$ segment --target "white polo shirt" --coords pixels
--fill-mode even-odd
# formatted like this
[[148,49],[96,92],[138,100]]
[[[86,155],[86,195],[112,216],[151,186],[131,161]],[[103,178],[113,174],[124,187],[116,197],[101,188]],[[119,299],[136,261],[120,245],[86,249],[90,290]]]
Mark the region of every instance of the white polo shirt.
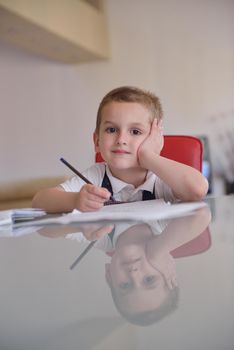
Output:
[[[172,202],[177,201],[173,194],[169,186],[165,184],[162,180],[153,173],[149,171],[147,175],[146,180],[143,184],[136,188],[134,185],[126,183],[116,178],[112,175],[108,166],[104,163],[98,163],[93,165],[82,173],[90,182],[97,186],[101,186],[106,170],[106,173],[111,183],[113,192],[113,196],[115,200],[131,202],[138,201],[142,201],[142,195],[143,189],[155,194],[155,198],[158,199],[162,198],[167,202]],[[80,177],[75,176],[63,183],[61,185],[65,191],[70,192],[79,192],[81,188],[85,183]]]

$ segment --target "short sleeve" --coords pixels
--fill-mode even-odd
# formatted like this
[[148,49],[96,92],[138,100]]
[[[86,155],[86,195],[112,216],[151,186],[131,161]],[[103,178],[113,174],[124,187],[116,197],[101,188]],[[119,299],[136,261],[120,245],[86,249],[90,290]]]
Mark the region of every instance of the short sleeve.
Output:
[[[100,164],[96,164],[87,169],[83,172],[82,173],[91,183],[97,186],[101,186],[105,171],[105,164],[101,163]],[[76,176],[74,176],[66,181],[60,185],[66,192],[79,192],[81,188],[85,183],[80,177]]]
[[160,179],[161,178],[156,177],[155,186],[154,191],[156,199],[163,199],[167,202],[169,202],[173,203],[177,201],[177,199],[174,195],[171,188]]

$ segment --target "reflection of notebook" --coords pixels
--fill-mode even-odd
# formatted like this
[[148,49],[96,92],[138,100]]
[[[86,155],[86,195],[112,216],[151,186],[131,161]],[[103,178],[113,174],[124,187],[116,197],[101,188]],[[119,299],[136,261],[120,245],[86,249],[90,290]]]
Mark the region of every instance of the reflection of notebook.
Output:
[[211,237],[209,229],[209,227],[198,236],[192,240],[173,250],[171,253],[174,258],[184,257],[199,254],[209,249],[211,245]]

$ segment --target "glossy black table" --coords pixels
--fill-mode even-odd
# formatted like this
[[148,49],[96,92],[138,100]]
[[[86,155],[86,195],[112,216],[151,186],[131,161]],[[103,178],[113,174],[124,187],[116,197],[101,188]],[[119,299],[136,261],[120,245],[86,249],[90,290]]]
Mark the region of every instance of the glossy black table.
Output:
[[[80,231],[85,232],[84,240],[97,239],[96,234],[104,234],[107,223],[87,224],[80,227],[41,227],[23,234],[10,234],[0,237],[0,274],[1,278],[0,311],[0,350],[11,350],[94,349],[99,350],[114,349],[179,350],[187,349],[234,350],[234,195],[207,199],[210,210],[158,223],[114,223],[118,240],[113,236],[102,236],[76,266],[71,271],[70,266],[83,251],[88,243],[78,243],[82,238],[82,234],[70,233]],[[142,250],[146,251],[149,264],[145,266],[139,257]],[[123,260],[116,259],[118,248]],[[114,288],[113,297],[110,291],[110,283]],[[140,269],[146,271],[146,276],[139,273]],[[124,274],[119,273],[118,268],[123,268]],[[171,291],[166,307],[165,301]],[[212,217],[210,223],[209,211]]]

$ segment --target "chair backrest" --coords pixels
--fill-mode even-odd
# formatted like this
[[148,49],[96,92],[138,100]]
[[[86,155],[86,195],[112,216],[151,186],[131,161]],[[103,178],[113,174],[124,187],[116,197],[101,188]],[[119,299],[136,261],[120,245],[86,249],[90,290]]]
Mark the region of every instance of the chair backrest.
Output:
[[192,136],[182,135],[165,135],[164,138],[164,146],[160,154],[165,157],[193,167],[200,171],[202,170],[202,163],[203,149],[202,142],[197,138]]
[[192,240],[188,242],[173,250],[171,253],[174,258],[178,258],[195,255],[200,254],[206,251],[210,248],[211,244],[211,237],[209,227],[207,227],[201,234]]
[[[180,135],[164,135],[164,146],[160,154],[165,157],[185,164],[193,167],[200,171],[201,171],[202,167],[202,161],[203,149],[202,142],[197,138],[192,136]],[[100,153],[97,153],[95,157],[96,162],[103,162],[103,160]]]

